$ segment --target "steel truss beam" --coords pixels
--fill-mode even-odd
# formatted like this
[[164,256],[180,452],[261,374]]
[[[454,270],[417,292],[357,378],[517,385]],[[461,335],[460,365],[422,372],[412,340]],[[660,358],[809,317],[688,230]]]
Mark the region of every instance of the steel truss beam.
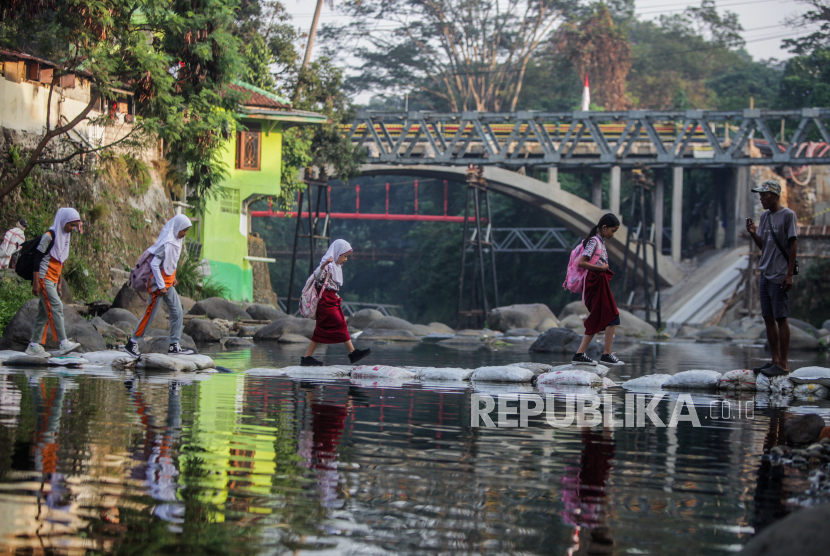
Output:
[[[830,151],[819,157],[807,157],[807,149],[798,149],[815,130],[824,142],[830,143],[825,119],[830,120],[830,108],[810,108],[801,110],[685,111],[653,111],[548,113],[542,112],[487,113],[481,112],[444,113],[422,111],[405,113],[367,111],[359,113],[354,122],[342,129],[351,142],[368,150],[367,163],[407,164],[532,166],[585,167],[635,166],[640,165],[706,167],[753,165],[797,166],[830,163]],[[773,132],[781,124],[790,131],[789,142],[778,142]],[[761,158],[752,145],[761,148]]]
[[[490,228],[490,240],[493,249],[496,253],[507,252],[571,252],[576,242],[569,242],[563,234],[570,234],[566,228]],[[474,229],[467,248],[468,253],[473,251],[477,230]],[[488,253],[489,248],[483,250]]]

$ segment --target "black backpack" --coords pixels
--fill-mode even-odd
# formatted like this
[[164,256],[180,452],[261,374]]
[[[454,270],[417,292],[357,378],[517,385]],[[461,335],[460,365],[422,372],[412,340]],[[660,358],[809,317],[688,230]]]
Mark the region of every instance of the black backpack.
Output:
[[[32,281],[34,276],[39,270],[40,265],[45,253],[41,253],[37,248],[43,236],[39,236],[23,243],[18,253],[17,263],[15,269],[16,273],[25,280]],[[49,252],[54,243],[54,234],[50,229],[47,233],[52,236],[52,240],[46,250],[47,254]]]

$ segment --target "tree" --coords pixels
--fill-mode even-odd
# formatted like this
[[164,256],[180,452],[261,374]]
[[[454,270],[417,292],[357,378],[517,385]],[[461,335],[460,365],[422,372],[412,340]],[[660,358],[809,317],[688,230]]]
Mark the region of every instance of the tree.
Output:
[[[48,114],[46,131],[24,165],[9,178],[0,175],[0,199],[11,192],[39,165],[66,162],[80,155],[110,148],[115,145],[76,146],[70,154],[57,159],[44,156],[44,152],[56,138],[65,136],[82,121],[90,119],[90,113],[100,100],[110,101],[116,98],[118,88],[132,90],[136,103],[136,119],[133,129],[119,146],[138,146],[160,137],[166,146],[166,155],[194,196],[201,196],[224,175],[218,153],[223,137],[235,124],[234,111],[240,96],[224,88],[225,83],[239,73],[240,65],[238,42],[229,32],[237,2],[232,0],[13,0],[0,7],[0,45],[54,61],[58,68],[49,90],[50,102],[61,74],[83,74],[91,83],[91,99],[85,108],[69,123],[52,125],[53,114]],[[94,123],[107,124],[106,118],[100,117]]]
[[631,47],[626,29],[614,23],[610,9],[606,4],[601,2],[593,5],[588,13],[577,21],[569,22],[562,27],[559,34],[557,52],[563,54],[572,61],[579,75],[588,75],[598,104],[611,111],[625,110],[631,107],[632,102],[626,93],[626,80],[632,65],[631,54]]
[[515,110],[528,65],[535,51],[573,10],[576,0],[368,0],[343,3],[340,8],[352,21],[340,27],[325,27],[322,33],[327,40],[329,53],[348,52],[365,62],[353,83],[362,88],[391,91],[416,90],[434,109],[494,111]]

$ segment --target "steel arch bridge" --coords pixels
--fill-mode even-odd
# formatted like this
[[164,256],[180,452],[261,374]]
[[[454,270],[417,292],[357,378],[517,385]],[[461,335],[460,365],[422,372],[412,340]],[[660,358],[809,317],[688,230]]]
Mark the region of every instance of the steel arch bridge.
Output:
[[[482,112],[443,113],[422,111],[410,112],[360,112],[352,124],[343,126],[343,132],[352,143],[367,150],[367,164],[499,165],[508,167],[531,166],[556,167],[562,170],[572,169],[647,166],[715,167],[761,165],[802,166],[812,164],[830,164],[830,149],[813,149],[807,139],[811,133],[830,145],[826,122],[830,116],[830,108],[809,108],[798,110],[767,110],[713,111],[705,110],[547,113],[543,112],[486,113]],[[791,131],[787,142],[780,141],[772,131],[779,126],[782,136]]]

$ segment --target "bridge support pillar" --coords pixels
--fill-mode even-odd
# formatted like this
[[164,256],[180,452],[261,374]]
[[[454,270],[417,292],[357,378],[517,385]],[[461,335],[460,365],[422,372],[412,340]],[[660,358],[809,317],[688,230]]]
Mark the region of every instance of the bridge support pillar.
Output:
[[552,189],[556,190],[560,190],[561,186],[558,177],[558,167],[553,166],[548,168],[548,183]]
[[725,194],[726,215],[725,224],[725,247],[734,247],[738,245],[738,236],[745,227],[745,217],[750,216],[752,197],[750,185],[750,166],[739,166],[732,171]]
[[664,204],[664,178],[662,170],[656,170],[655,175],[654,184],[655,188],[654,193],[654,236],[655,248],[658,253],[662,254],[663,236]]
[[602,173],[593,173],[592,176],[592,204],[602,209]]
[[612,166],[610,177],[609,202],[609,212],[610,212],[618,216],[622,221],[620,210],[620,200],[621,178],[621,168],[618,166]]
[[672,201],[672,258],[679,262],[681,259],[682,235],[682,226],[683,184],[683,167],[677,166],[673,168]]

